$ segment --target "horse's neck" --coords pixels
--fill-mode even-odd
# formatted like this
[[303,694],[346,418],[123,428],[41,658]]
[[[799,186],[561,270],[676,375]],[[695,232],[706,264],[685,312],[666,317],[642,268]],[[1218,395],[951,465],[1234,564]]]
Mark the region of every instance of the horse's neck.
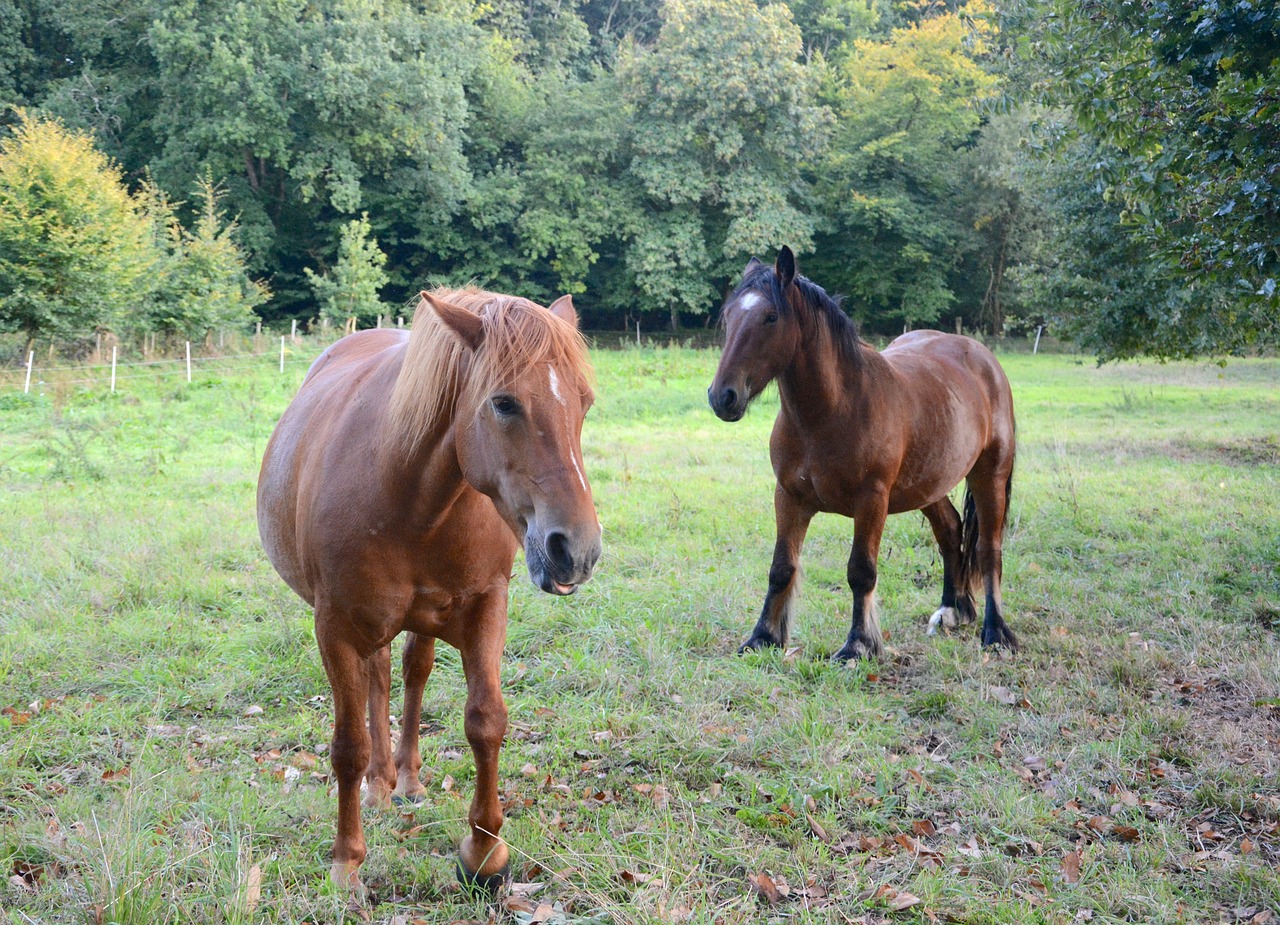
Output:
[[458,458],[454,428],[451,420],[442,420],[435,425],[412,450],[407,449],[403,441],[389,437],[381,441],[378,474],[392,496],[400,498],[407,514],[412,511],[414,520],[436,520],[446,515],[458,497],[469,487],[464,478]]
[[[863,392],[863,382],[883,361],[875,351],[859,342],[855,348],[857,356],[845,356],[839,348],[835,332],[828,330],[815,330],[810,327],[806,330],[796,356],[779,377],[780,400],[789,413],[798,420],[826,421],[853,396]],[[814,318],[813,323],[819,325],[827,324],[824,319]]]

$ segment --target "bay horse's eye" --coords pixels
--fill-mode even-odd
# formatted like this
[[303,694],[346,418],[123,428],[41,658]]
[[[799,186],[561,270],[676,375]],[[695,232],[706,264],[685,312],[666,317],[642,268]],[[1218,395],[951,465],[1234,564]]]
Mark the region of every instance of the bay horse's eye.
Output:
[[499,416],[506,417],[510,417],[519,413],[520,407],[519,403],[513,398],[509,396],[497,396],[491,399],[491,404],[494,410]]
[[767,315],[765,319],[765,324],[772,324],[778,322],[778,313],[770,311]]

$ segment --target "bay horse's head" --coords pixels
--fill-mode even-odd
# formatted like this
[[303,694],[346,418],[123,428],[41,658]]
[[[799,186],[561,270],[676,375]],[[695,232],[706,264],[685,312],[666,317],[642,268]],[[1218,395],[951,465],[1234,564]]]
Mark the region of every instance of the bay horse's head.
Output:
[[458,460],[467,483],[490,498],[502,518],[523,543],[530,578],[543,592],[568,595],[589,578],[601,553],[601,529],[586,476],[581,447],[581,432],[585,416],[593,401],[585,344],[578,330],[576,313],[567,294],[546,308],[524,299],[471,290],[422,294],[424,301],[461,347],[455,358],[456,393],[452,424]]
[[753,257],[746,267],[741,282],[722,306],[721,320],[725,330],[725,343],[717,371],[708,392],[709,405],[723,421],[738,421],[744,416],[749,404],[792,362],[801,343],[801,333],[794,301],[798,296],[795,286],[797,271],[795,255],[784,245],[773,268]]

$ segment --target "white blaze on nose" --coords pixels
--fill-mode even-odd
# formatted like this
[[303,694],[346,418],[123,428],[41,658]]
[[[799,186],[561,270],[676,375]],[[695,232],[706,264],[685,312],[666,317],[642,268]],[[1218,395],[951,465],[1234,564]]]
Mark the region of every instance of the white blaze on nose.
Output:
[[756,307],[761,300],[761,296],[757,293],[753,292],[749,292],[742,297],[739,301],[738,306],[742,311],[749,311]]

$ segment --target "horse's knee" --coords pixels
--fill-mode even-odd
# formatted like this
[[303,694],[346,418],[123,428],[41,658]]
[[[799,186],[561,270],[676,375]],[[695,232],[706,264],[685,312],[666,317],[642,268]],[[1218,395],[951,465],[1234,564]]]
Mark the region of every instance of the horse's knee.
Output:
[[877,567],[874,560],[863,556],[854,556],[849,563],[847,571],[847,583],[855,595],[863,595],[871,593],[876,588],[877,578]]
[[468,740],[473,746],[477,745],[494,746],[500,744],[507,730],[508,713],[505,704],[499,696],[480,703],[469,704],[466,709],[464,720],[464,731]]
[[785,592],[792,583],[798,570],[794,563],[776,563],[771,566],[768,576],[768,589],[770,593],[777,594]]

